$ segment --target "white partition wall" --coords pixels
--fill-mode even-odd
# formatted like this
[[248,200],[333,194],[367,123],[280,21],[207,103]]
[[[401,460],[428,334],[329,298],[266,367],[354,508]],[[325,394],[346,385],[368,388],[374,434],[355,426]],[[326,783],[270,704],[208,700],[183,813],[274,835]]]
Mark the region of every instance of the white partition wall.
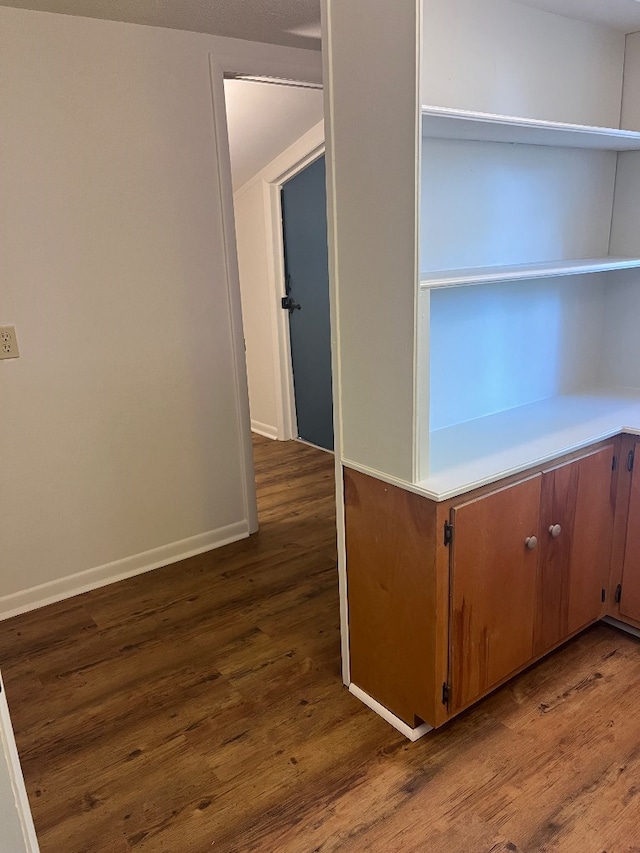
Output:
[[335,237],[335,277],[338,367],[338,387],[334,392],[338,409],[343,458],[408,482],[414,477],[415,376],[415,315],[417,268],[416,222],[418,158],[418,9],[414,0],[374,4],[367,0],[327,0],[325,7],[325,48],[330,75],[325,81],[332,162],[329,203]]

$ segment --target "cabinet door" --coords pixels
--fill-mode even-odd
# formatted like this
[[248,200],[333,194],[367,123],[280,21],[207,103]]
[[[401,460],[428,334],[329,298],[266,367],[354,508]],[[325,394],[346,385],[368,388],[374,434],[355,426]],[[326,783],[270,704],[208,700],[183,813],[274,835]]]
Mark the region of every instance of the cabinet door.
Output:
[[538,550],[530,537],[538,536],[541,474],[456,507],[452,511],[454,529],[451,560],[451,604],[452,610],[450,643],[451,712],[455,712],[481,696],[532,658],[536,599],[536,582]]
[[[640,470],[640,442],[635,444],[633,449],[634,457],[628,512],[626,540],[624,555],[621,596],[620,603],[620,615],[640,623]],[[623,457],[622,463],[627,462]]]
[[606,587],[610,564],[615,506],[611,489],[612,467],[614,448],[613,443],[581,458],[544,473],[542,488],[538,601],[535,644],[535,654],[541,654],[599,617],[602,609],[602,590]]

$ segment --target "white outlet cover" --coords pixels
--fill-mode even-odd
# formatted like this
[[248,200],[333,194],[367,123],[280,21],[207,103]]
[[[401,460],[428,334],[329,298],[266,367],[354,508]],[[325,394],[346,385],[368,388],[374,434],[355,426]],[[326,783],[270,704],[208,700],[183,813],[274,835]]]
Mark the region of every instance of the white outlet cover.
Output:
[[0,359],[11,359],[19,357],[19,353],[16,334],[14,326],[0,326]]

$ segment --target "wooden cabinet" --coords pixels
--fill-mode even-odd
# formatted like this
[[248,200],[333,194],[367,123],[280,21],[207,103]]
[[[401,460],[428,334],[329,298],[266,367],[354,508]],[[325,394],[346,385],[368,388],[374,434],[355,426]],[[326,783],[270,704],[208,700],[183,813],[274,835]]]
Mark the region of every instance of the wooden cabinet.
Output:
[[583,627],[599,618],[603,608],[602,593],[608,585],[614,518],[615,498],[612,488],[612,466],[615,450],[613,442],[580,459],[557,467],[544,473],[542,490],[538,594],[535,646],[535,655],[540,655]]
[[614,444],[607,444],[591,453],[494,492],[453,507],[452,516],[454,533],[451,558],[451,665],[450,669],[451,711],[456,712],[484,694],[520,668],[600,617],[603,609],[602,594],[608,579],[614,519],[614,497],[611,484]]
[[628,473],[630,467],[630,487],[625,526],[626,534],[624,548],[621,581],[618,594],[619,602],[618,617],[640,624],[640,470],[640,443],[630,439],[625,445],[624,451],[621,455],[621,462]]
[[[614,455],[621,457],[614,439],[551,467],[541,466],[526,475],[443,502],[435,502],[362,473],[345,470],[347,572],[352,683],[412,727],[424,721],[436,727],[490,691],[512,675],[604,614],[603,592],[608,588],[615,508]],[[627,536],[624,584],[630,589],[624,604],[640,619],[640,525]],[[630,511],[640,516],[640,476],[631,491]]]
[[454,533],[451,558],[451,614],[450,637],[451,659],[450,677],[451,697],[450,711],[454,712],[471,703],[532,658],[536,606],[537,548],[526,547],[537,537],[542,476],[537,476],[457,506],[452,511]]

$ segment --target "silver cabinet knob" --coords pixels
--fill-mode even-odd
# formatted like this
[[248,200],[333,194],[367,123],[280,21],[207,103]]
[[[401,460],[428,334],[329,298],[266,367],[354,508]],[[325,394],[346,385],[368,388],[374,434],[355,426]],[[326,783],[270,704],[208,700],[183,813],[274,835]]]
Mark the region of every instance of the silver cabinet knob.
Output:
[[549,531],[550,535],[554,538],[557,538],[561,533],[561,525],[557,524],[554,524],[549,527]]
[[536,548],[538,543],[538,540],[536,536],[530,536],[525,539],[525,544],[528,549],[532,550]]

